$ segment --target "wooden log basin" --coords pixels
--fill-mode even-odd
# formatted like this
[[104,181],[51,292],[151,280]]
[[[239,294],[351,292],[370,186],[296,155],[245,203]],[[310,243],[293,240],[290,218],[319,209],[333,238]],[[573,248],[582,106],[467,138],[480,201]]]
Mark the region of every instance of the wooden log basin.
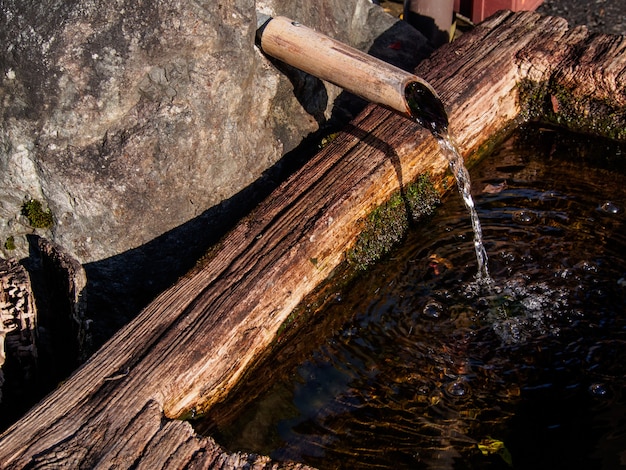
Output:
[[[185,418],[211,412],[273,341],[298,304],[345,261],[347,252],[354,247],[368,214],[424,174],[443,192],[447,166],[435,140],[415,123],[374,105],[367,107],[346,129],[230,232],[198,266],[152,302],[136,319],[116,334],[73,375],[0,436],[0,465],[3,469],[40,468],[123,468],[144,469],[171,468],[306,468],[303,464],[274,462],[263,456],[226,452],[211,438],[197,435]],[[466,160],[478,157],[492,139],[524,121],[541,119],[576,130],[626,140],[626,37],[592,35],[584,28],[569,28],[564,20],[531,13],[501,12],[438,51],[415,71],[436,89],[448,109],[451,130]]]

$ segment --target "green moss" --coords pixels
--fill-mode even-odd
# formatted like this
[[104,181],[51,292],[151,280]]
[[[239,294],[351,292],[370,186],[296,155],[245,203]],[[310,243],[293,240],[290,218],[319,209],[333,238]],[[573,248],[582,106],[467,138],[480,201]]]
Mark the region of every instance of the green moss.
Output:
[[618,106],[609,100],[602,100],[577,94],[562,85],[548,81],[539,83],[528,80],[522,80],[518,85],[519,101],[523,111],[521,117],[525,120],[537,121],[566,128],[572,131],[600,136],[622,141],[626,140],[626,109]]
[[348,261],[360,269],[365,269],[390,251],[405,235],[410,223],[431,214],[440,201],[438,193],[428,175],[421,175],[415,183],[410,184],[402,191],[398,191],[384,204],[372,211],[364,222],[363,230],[359,236],[355,245],[347,254]]
[[14,250],[16,249],[15,240],[13,236],[9,236],[5,242],[4,244],[4,248],[7,250]]
[[322,149],[324,148],[332,142],[339,134],[339,132],[333,132],[324,136],[320,139],[320,143],[318,145],[319,148]]
[[[329,302],[333,302],[337,291],[354,280],[362,271],[388,253],[404,238],[411,222],[419,220],[432,214],[435,208],[440,202],[439,194],[429,176],[424,174],[419,176],[415,182],[408,185],[401,191],[394,193],[386,203],[373,210],[363,222],[363,228],[354,247],[346,253],[346,262],[339,265],[323,283],[291,312],[279,328],[275,342],[279,343],[297,331],[298,327],[304,324]],[[310,261],[315,268],[320,268],[318,259],[312,257]]]
[[279,342],[282,336],[289,328],[293,326],[297,318],[302,318],[303,313],[306,313],[302,309],[297,307],[298,308],[294,309],[278,328],[276,336],[273,342]]
[[22,204],[21,212],[28,220],[30,225],[34,228],[44,228],[42,229],[50,228],[53,224],[53,217],[50,209],[44,210],[41,202],[36,199],[29,199]]
[[436,206],[440,204],[439,194],[429,176],[421,174],[417,181],[409,185],[406,189],[404,196],[409,208],[412,219],[416,221],[432,214]]
[[525,79],[517,83],[518,96],[518,100],[521,110],[520,115],[521,121],[527,121],[540,119],[544,112],[545,103],[547,94],[547,82],[540,83]]

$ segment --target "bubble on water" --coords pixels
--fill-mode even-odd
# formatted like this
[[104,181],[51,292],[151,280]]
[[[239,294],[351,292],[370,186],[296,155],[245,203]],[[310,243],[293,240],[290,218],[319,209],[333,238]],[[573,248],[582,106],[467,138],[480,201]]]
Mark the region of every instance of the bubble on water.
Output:
[[446,304],[448,304],[454,301],[454,297],[453,295],[449,290],[445,289],[440,289],[432,291],[432,296],[436,299]]
[[600,205],[598,209],[602,212],[608,214],[617,214],[621,212],[622,212],[622,208],[611,201],[606,201]]
[[565,268],[561,270],[557,270],[555,273],[555,276],[565,280],[568,279],[572,278],[573,274],[572,270],[567,268]]
[[527,297],[522,299],[520,303],[522,307],[528,311],[541,311],[544,305],[541,297]]
[[475,299],[479,299],[483,296],[488,295],[492,295],[500,290],[499,286],[489,279],[484,279],[476,276],[472,282],[464,283],[461,289],[461,294],[464,298],[468,300]]
[[464,397],[468,395],[469,388],[466,382],[458,380],[451,383],[447,384],[445,388],[445,392],[448,396],[456,398]]
[[583,260],[575,265],[575,268],[582,271],[589,273],[597,273],[598,271],[598,266],[595,264],[585,260]]
[[514,318],[509,318],[494,322],[493,327],[494,332],[495,332],[504,344],[517,344],[526,342],[530,337],[529,332],[523,318],[516,317]]
[[513,213],[513,221],[523,225],[529,225],[534,224],[537,220],[537,215],[531,211],[521,210]]
[[589,386],[589,391],[593,396],[598,397],[603,397],[607,395],[608,391],[604,383],[594,383]]
[[558,335],[560,330],[557,324],[559,317],[565,313],[565,307],[568,302],[568,292],[558,289],[553,289],[545,283],[531,283],[522,275],[508,280],[498,291],[494,290],[492,295],[481,297],[476,303],[484,322],[490,323],[493,330],[504,344],[517,344],[526,342],[537,336],[542,336],[547,334]]
[[357,326],[353,326],[342,330],[341,334],[343,338],[349,338],[357,336],[359,334],[359,330]]
[[435,319],[440,318],[444,310],[444,308],[442,304],[434,300],[431,300],[425,305],[423,310],[423,314],[427,317]]
[[500,252],[500,258],[507,264],[514,262],[516,259],[516,257],[514,253],[505,251],[501,251],[503,252]]

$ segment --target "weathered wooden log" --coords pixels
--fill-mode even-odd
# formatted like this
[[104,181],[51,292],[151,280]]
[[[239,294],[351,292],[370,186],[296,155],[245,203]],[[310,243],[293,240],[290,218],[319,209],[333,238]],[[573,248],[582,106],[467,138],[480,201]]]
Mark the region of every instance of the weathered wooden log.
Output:
[[[235,228],[198,267],[153,301],[137,318],[118,333],[65,382],[0,437],[0,460],[4,468],[234,468],[248,464],[254,468],[278,468],[266,458],[241,454],[228,454],[210,438],[197,436],[189,424],[175,419],[209,411],[212,405],[222,400],[248,367],[270,343],[297,303],[344,260],[344,254],[356,241],[363,217],[403,186],[426,172],[435,181],[443,179],[447,164],[430,135],[411,121],[376,106],[370,106],[337,138]],[[533,113],[547,112],[565,123],[572,117],[584,122],[584,106],[563,117],[560,97],[553,103],[555,86],[591,103],[602,102],[616,120],[624,118],[626,62],[626,38],[588,35],[584,29],[569,30],[565,21],[529,13],[501,13],[439,51],[415,72],[433,85],[447,105],[451,128],[462,151],[468,155],[485,145],[489,138]],[[305,468],[296,464],[282,464],[286,468]]]
[[[3,362],[3,339],[5,335],[10,369],[5,386],[6,394],[1,401],[0,424],[3,428],[25,413],[27,404],[43,396],[44,384],[50,383],[53,377],[67,376],[75,369],[80,359],[87,359],[87,355],[81,355],[83,346],[89,340],[88,325],[84,315],[84,292],[86,277],[83,266],[70,256],[57,244],[33,234],[28,237],[34,254],[28,270],[14,258],[0,260],[0,369]],[[2,370],[0,370],[0,382],[2,382]]]
[[11,357],[16,364],[14,368],[22,381],[28,384],[36,367],[37,357],[36,339],[37,319],[37,313],[29,276],[27,270],[14,259],[6,260],[0,259],[0,403],[3,398],[2,387],[5,381],[3,368],[7,356]]

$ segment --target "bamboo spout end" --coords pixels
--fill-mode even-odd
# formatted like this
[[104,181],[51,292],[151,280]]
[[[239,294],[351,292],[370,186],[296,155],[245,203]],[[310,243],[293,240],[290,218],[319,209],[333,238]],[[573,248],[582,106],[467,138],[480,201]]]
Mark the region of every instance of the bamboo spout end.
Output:
[[444,136],[448,131],[449,122],[447,114],[443,103],[431,86],[422,80],[416,79],[406,84],[404,92],[406,102],[409,116],[419,124],[438,136]]
[[334,84],[371,102],[385,106],[414,120],[437,136],[445,136],[448,129],[448,118],[443,104],[432,87],[428,83],[416,76],[303,26],[285,17],[273,17],[257,13],[257,44],[264,53],[316,77]]

